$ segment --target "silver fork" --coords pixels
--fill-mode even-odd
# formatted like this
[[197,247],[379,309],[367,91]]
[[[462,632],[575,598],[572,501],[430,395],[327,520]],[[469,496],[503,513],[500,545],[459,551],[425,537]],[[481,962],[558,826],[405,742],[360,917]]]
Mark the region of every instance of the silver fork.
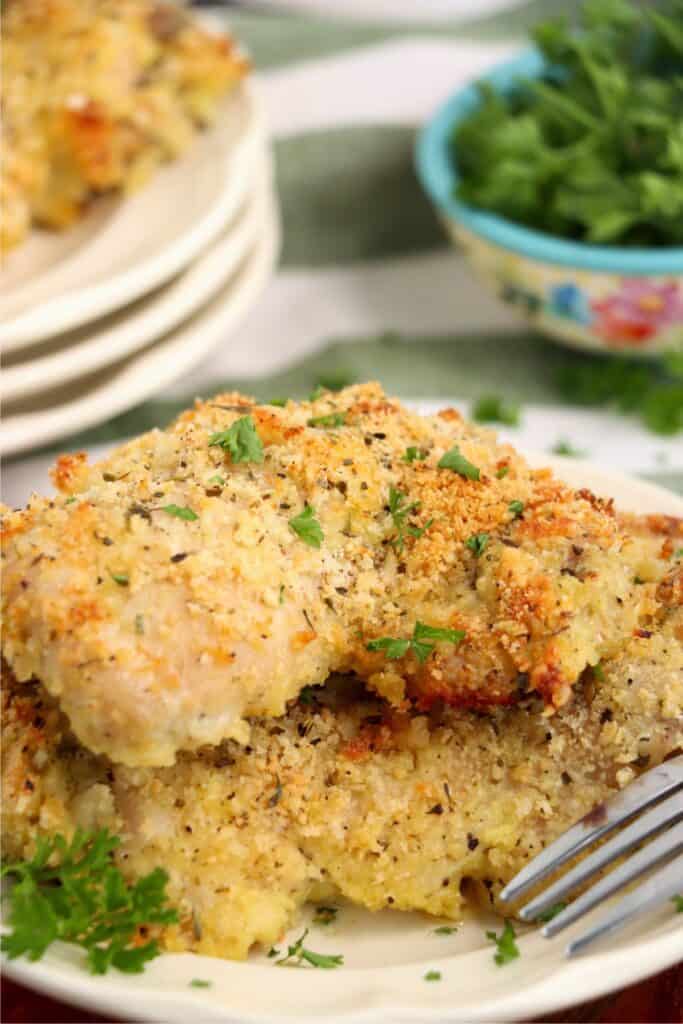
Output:
[[[570,957],[582,952],[600,938],[618,930],[635,917],[683,893],[683,758],[682,754],[645,773],[608,801],[597,806],[575,825],[547,847],[517,874],[501,892],[500,899],[505,902],[514,901],[545,878],[620,826],[625,826],[525,905],[518,914],[523,920],[530,922],[547,919],[541,933],[548,938],[559,933],[594,907],[630,883],[648,875],[591,928],[567,945],[566,954]],[[614,870],[601,878],[572,902],[554,912],[571,892],[633,849],[641,847]]]

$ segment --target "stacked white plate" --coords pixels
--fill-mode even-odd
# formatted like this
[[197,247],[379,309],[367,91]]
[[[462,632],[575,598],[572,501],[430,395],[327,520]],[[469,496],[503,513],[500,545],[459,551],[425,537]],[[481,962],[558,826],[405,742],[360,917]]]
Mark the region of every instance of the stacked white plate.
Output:
[[160,170],[145,188],[126,198],[100,200],[78,225],[65,233],[34,232],[26,243],[10,255],[0,275],[0,352],[3,363],[1,382],[3,412],[0,427],[0,454],[6,455],[42,445],[101,422],[137,404],[182,375],[217,345],[224,344],[256,300],[275,265],[279,248],[279,225],[272,185],[272,171],[260,101],[249,84],[235,92],[210,130],[198,136],[185,156]]

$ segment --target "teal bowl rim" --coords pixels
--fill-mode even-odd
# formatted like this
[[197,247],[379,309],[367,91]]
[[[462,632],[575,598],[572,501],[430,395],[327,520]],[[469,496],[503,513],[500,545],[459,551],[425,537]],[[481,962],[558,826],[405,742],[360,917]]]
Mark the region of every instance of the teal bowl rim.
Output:
[[[454,125],[478,105],[479,95],[474,82],[451,96],[422,127],[418,135],[415,153],[417,173],[423,187],[439,211],[468,230],[492,243],[542,263],[551,263],[581,269],[626,274],[635,276],[683,274],[683,247],[664,248],[660,250],[603,246],[569,241],[524,227],[497,215],[466,205],[455,198],[453,191],[459,177],[450,152],[449,142]],[[490,82],[498,91],[508,91],[518,77],[538,77],[545,66],[544,59],[536,49],[530,48],[510,60],[498,65],[477,80]]]

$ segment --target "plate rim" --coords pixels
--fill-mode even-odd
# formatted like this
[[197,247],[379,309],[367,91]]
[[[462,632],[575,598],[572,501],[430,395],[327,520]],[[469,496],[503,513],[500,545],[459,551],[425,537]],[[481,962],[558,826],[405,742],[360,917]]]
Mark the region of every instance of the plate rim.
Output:
[[0,395],[4,404],[33,397],[58,386],[75,381],[132,355],[187,321],[224,286],[246,254],[246,246],[255,239],[259,220],[258,195],[272,169],[269,154],[265,151],[253,154],[255,163],[249,168],[259,180],[255,188],[245,177],[240,204],[222,235],[215,239],[189,264],[152,294],[139,297],[144,306],[131,315],[126,314],[126,306],[109,314],[121,317],[114,323],[98,332],[96,320],[85,338],[45,355],[4,368],[0,382]]
[[[225,155],[229,164],[229,171],[215,201],[201,218],[184,234],[170,245],[166,245],[137,265],[81,288],[72,288],[4,321],[0,326],[0,351],[5,354],[18,352],[51,337],[91,322],[135,300],[163,283],[186,266],[209,244],[216,238],[238,208],[243,192],[236,184],[240,175],[248,180],[249,157],[253,148],[262,145],[265,138],[265,111],[259,92],[252,80],[246,80],[228,99],[229,103],[241,103],[244,107],[245,124]],[[152,179],[146,189],[155,187]]]
[[[0,455],[5,458],[19,454],[33,447],[34,430],[44,431],[41,436],[47,444],[111,418],[145,400],[162,388],[169,385],[208,354],[222,333],[232,331],[247,313],[265,284],[275,265],[280,246],[280,227],[272,189],[268,185],[262,229],[229,282],[224,282],[222,289],[208,299],[208,307],[194,312],[185,323],[178,325],[163,338],[155,341],[146,350],[132,355],[115,375],[105,382],[79,396],[76,400],[62,403],[45,412],[25,413],[0,420]],[[133,388],[131,378],[140,372],[145,381]],[[109,400],[106,414],[102,415],[102,401],[113,396],[115,401]],[[150,362],[155,366],[154,380],[150,380]],[[52,426],[49,417],[54,418],[60,424]]]

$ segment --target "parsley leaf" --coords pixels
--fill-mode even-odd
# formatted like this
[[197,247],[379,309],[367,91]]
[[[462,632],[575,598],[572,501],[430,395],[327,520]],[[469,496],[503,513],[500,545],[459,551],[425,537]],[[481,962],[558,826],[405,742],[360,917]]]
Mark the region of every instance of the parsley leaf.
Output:
[[440,981],[442,978],[441,972],[434,970],[428,970],[424,976],[424,980],[430,982]]
[[356,378],[351,372],[343,370],[336,370],[320,375],[317,382],[319,387],[334,392],[339,391],[355,382]]
[[212,986],[212,982],[208,980],[197,978],[193,978],[190,983],[190,987],[195,988],[208,988]]
[[488,544],[489,540],[489,534],[485,532],[481,532],[470,536],[465,542],[465,546],[469,549],[478,557],[482,555]]
[[402,461],[409,463],[416,461],[421,461],[427,458],[427,451],[415,446],[407,447],[403,456],[402,457]]
[[465,478],[478,481],[480,478],[480,470],[470,462],[461,454],[457,444],[443,455],[437,464],[439,468],[444,468],[452,470]]
[[285,407],[287,403],[288,399],[286,398],[271,398],[266,404],[276,407]]
[[340,427],[344,425],[346,421],[346,413],[342,412],[333,412],[321,416],[309,418],[307,422],[308,426],[316,427],[331,428]]
[[193,510],[188,507],[182,507],[174,504],[170,504],[162,507],[161,511],[165,512],[170,515],[186,521],[195,521],[199,519],[199,517]]
[[320,925],[327,926],[335,921],[340,909],[334,906],[320,905],[315,908],[314,921],[315,924]]
[[319,383],[309,395],[307,399],[311,402],[318,400],[324,394],[326,389],[321,385]]
[[294,532],[309,546],[319,549],[324,538],[323,532],[319,522],[315,517],[315,510],[307,503],[301,513],[297,516],[289,520],[289,525]]
[[383,651],[386,657],[392,659],[399,659],[411,651],[422,665],[434,650],[435,642],[446,642],[458,645],[466,635],[464,631],[430,626],[418,621],[414,627],[412,638],[400,638],[384,637],[369,641],[366,645],[366,649],[370,651]]
[[430,520],[422,527],[417,527],[407,523],[408,516],[420,509],[420,502],[414,502],[406,505],[407,496],[392,486],[390,487],[389,502],[389,511],[397,531],[396,536],[391,543],[397,553],[403,551],[406,534],[415,538],[421,538],[434,520]]
[[233,463],[250,462],[262,464],[264,457],[263,446],[256,429],[252,416],[244,416],[236,420],[227,430],[211,434],[209,438],[209,447],[218,446],[229,453]]
[[524,503],[520,500],[512,500],[508,506],[508,510],[513,517],[514,518],[519,518],[523,515],[524,509]]
[[119,573],[108,570],[110,576],[112,580],[120,586],[125,587],[129,586],[129,578],[127,574],[123,573]]
[[677,913],[683,913],[683,895],[675,895],[672,900],[675,906]]
[[167,873],[158,867],[129,887],[111,858],[120,841],[105,829],[92,834],[77,830],[69,843],[61,834],[49,839],[39,837],[33,860],[7,864],[2,869],[2,875],[14,877],[15,883],[9,890],[10,906],[8,920],[11,931],[0,938],[0,946],[10,959],[26,954],[31,961],[40,959],[52,942],[57,939],[82,946],[87,952],[87,962],[92,973],[105,973],[111,965],[127,973],[142,972],[145,963],[160,953],[155,939],[137,946],[136,940],[140,926],[171,924],[178,920],[177,912],[166,904]]
[[447,936],[456,933],[459,929],[455,926],[440,926],[434,929],[434,934],[442,936]]
[[551,449],[552,453],[569,457],[581,457],[585,455],[585,452],[575,448],[568,440],[562,438],[555,443]]
[[537,915],[536,920],[539,923],[546,923],[550,921],[566,908],[567,904],[563,902],[559,902]]
[[219,474],[215,474],[207,480],[207,484],[213,484],[219,486],[224,486],[226,480]]
[[501,966],[506,964],[519,957],[520,953],[516,941],[516,934],[510,921],[506,919],[503,931],[499,936],[493,931],[486,931],[486,937],[497,945],[497,951],[494,955],[494,960],[497,965]]
[[384,637],[370,640],[366,645],[366,649],[370,651],[383,651],[388,659],[398,659],[406,655],[411,647],[411,639]]
[[509,465],[505,465],[496,470],[496,475],[497,479],[502,479],[506,477],[509,473],[510,469]]
[[518,405],[506,402],[502,397],[494,395],[487,395],[480,398],[475,404],[472,411],[472,418],[478,422],[495,422],[510,426],[518,426],[520,421],[520,410]]
[[309,929],[306,929],[295,943],[289,946],[286,956],[275,962],[277,966],[303,966],[304,961],[316,968],[333,969],[343,965],[344,959],[343,955],[325,955],[316,953],[306,948],[303,944],[308,934]]

